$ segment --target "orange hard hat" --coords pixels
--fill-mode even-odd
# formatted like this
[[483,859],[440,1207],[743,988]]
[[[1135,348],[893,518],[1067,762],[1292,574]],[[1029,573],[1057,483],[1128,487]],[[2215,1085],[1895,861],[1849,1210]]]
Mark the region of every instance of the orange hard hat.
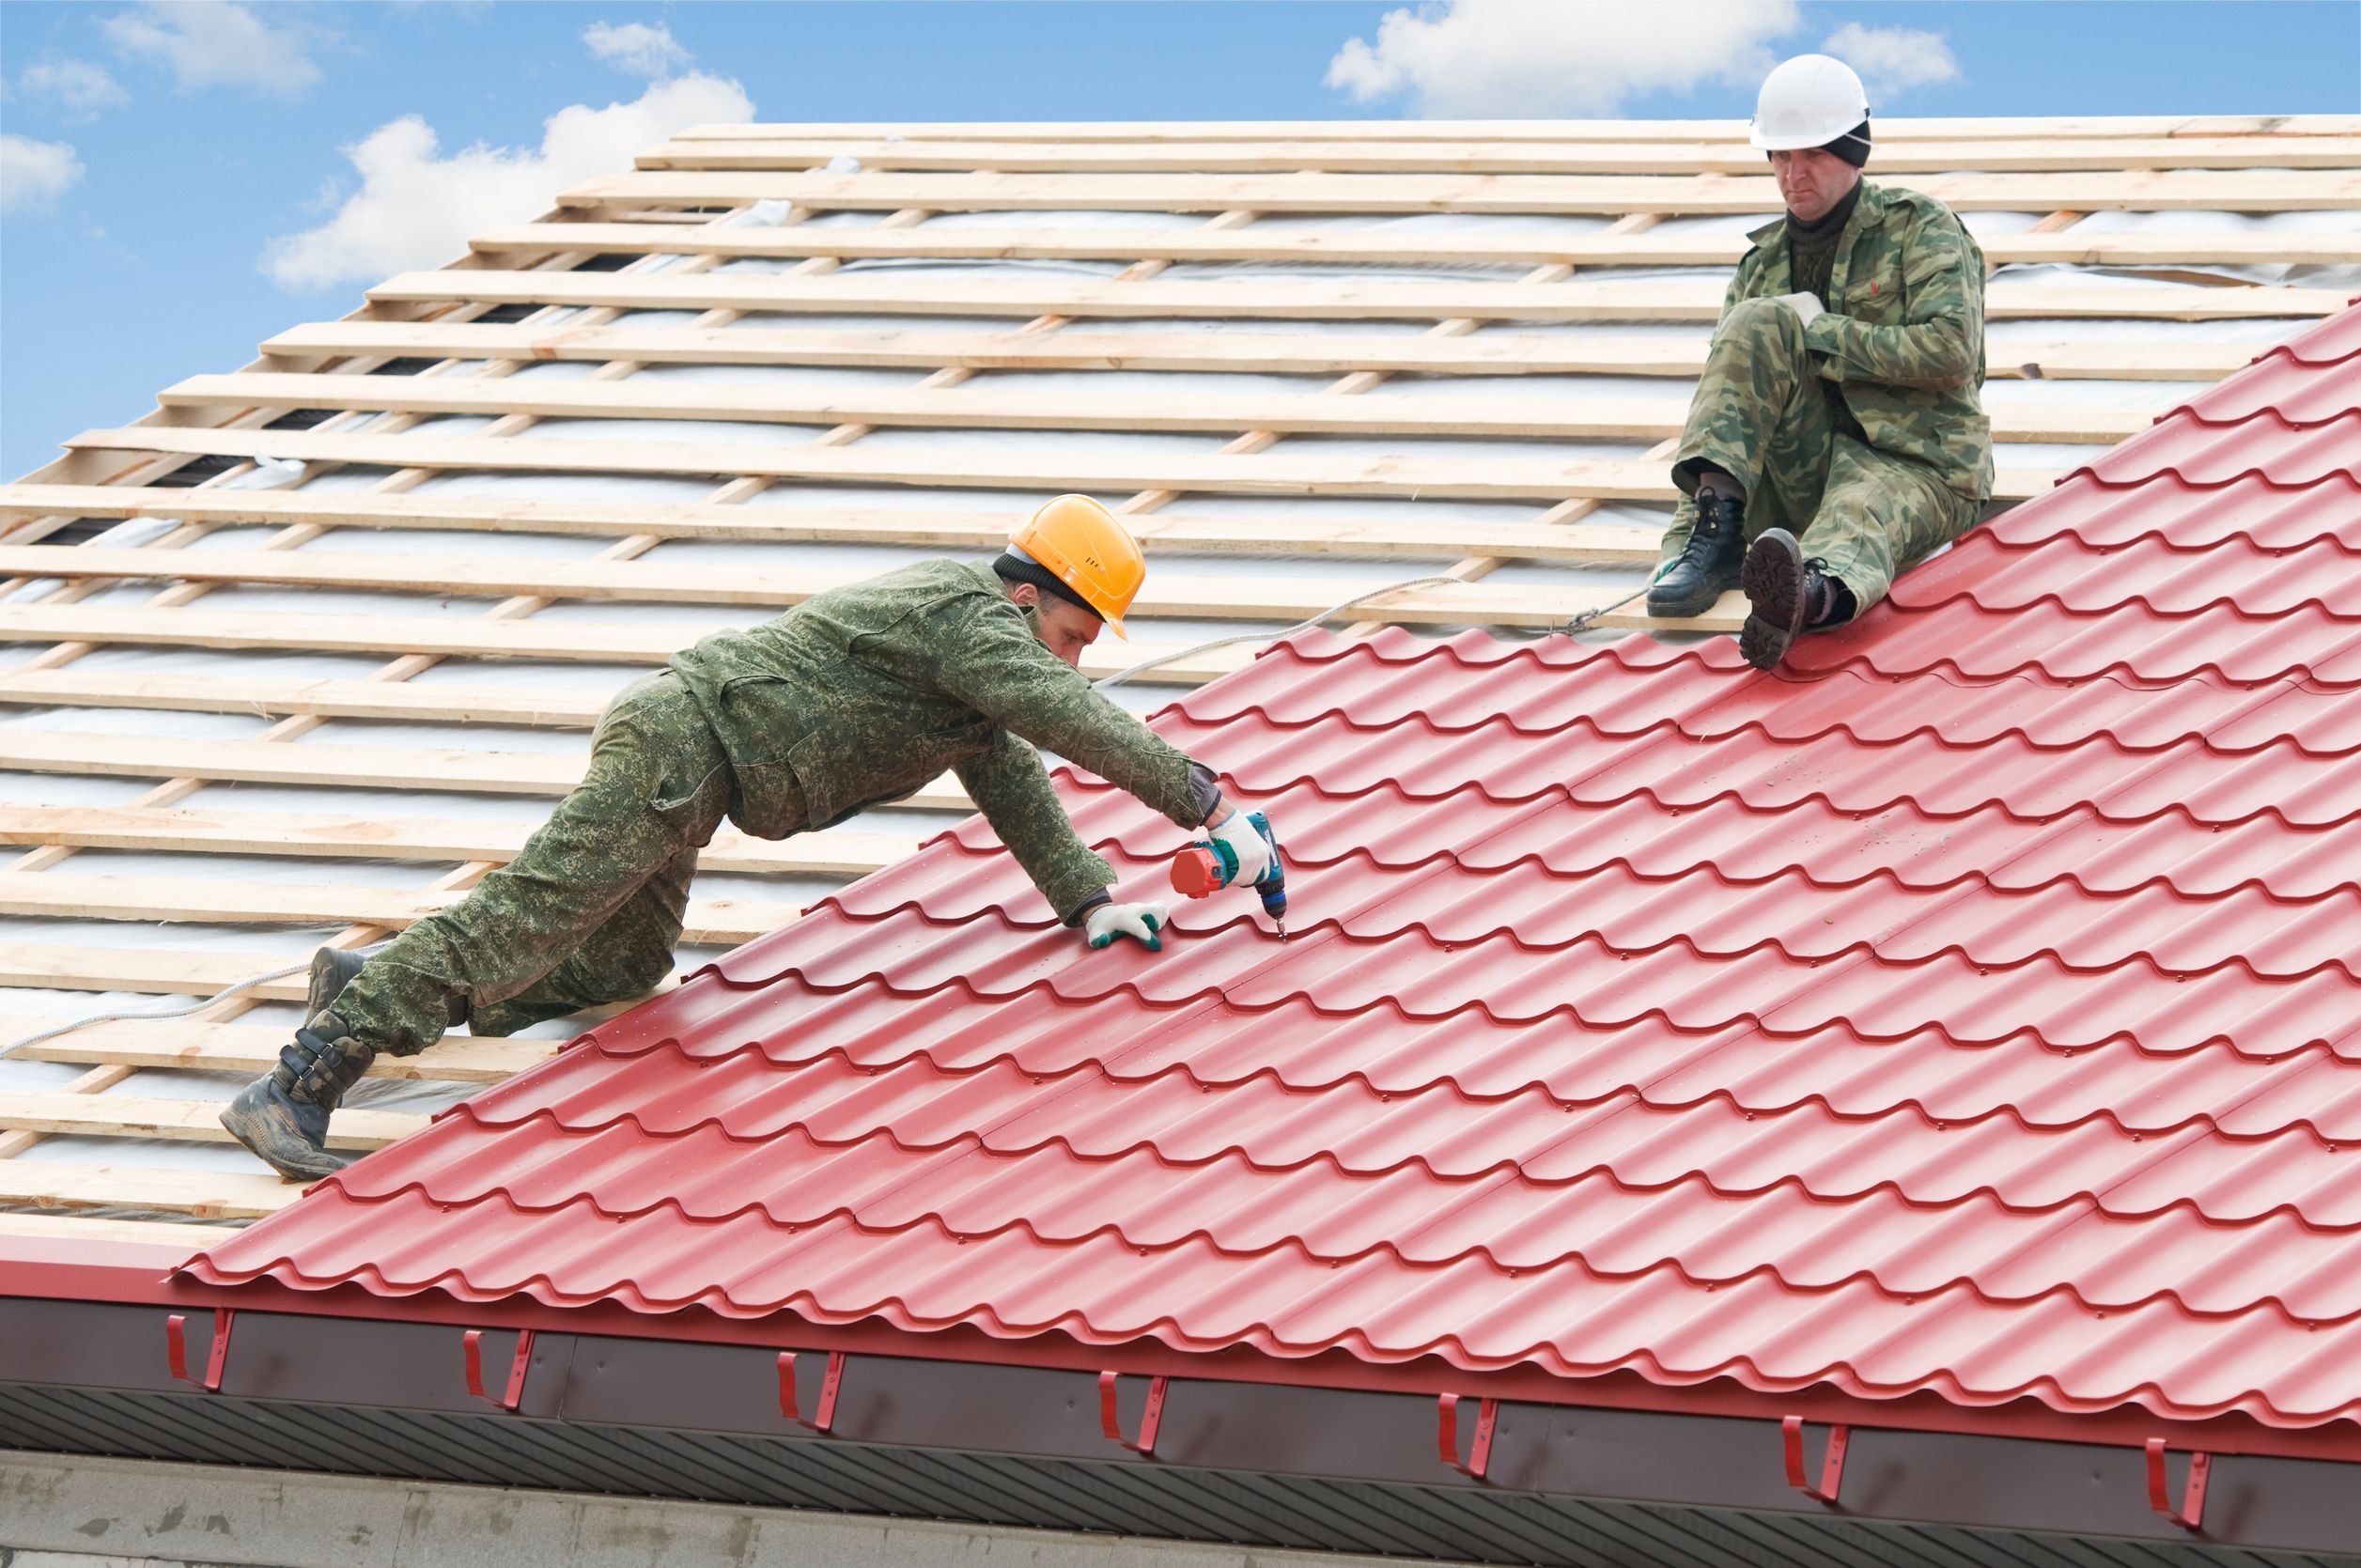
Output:
[[1061,580],[1098,613],[1119,637],[1125,635],[1123,620],[1145,577],[1145,563],[1141,548],[1126,528],[1096,500],[1080,494],[1065,494],[1046,502],[1010,536],[1010,545]]

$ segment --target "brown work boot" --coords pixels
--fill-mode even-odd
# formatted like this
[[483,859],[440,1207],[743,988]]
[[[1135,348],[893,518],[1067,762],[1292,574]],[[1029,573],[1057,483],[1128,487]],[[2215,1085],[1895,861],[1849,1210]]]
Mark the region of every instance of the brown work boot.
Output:
[[278,1065],[240,1093],[219,1118],[238,1141],[288,1180],[318,1181],[343,1168],[350,1158],[326,1150],[329,1116],[374,1058],[375,1049],[351,1037],[340,1017],[325,1011],[297,1032],[293,1042],[282,1049]]
[[1740,636],[1742,657],[1756,669],[1767,671],[1777,667],[1800,633],[1847,617],[1854,601],[1841,581],[1826,573],[1820,558],[1803,558],[1796,539],[1784,529],[1766,529],[1748,549],[1743,568],[1741,584],[1752,606]]

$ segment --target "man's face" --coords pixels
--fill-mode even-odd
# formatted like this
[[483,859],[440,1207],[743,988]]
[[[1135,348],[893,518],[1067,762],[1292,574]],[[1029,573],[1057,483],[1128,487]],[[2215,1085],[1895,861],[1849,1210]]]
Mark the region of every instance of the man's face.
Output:
[[1082,653],[1093,644],[1103,623],[1095,613],[1064,598],[1044,594],[1032,583],[1017,583],[1008,591],[1013,601],[1033,613],[1039,637],[1054,657],[1078,668]]
[[1827,214],[1849,193],[1861,177],[1861,171],[1824,147],[1772,151],[1768,157],[1788,212],[1805,224],[1815,223]]

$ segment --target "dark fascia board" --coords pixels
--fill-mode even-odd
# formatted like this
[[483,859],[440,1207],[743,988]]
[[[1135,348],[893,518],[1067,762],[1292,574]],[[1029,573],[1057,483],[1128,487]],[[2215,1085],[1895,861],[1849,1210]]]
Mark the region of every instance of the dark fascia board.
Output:
[[2361,1462],[2361,1423],[2343,1421],[2299,1428],[2268,1425],[2237,1409],[2201,1421],[2176,1421],[2135,1405],[2068,1412],[2029,1397],[1979,1405],[1920,1391],[1887,1399],[1862,1398],[1823,1384],[1766,1392],[1719,1375],[1675,1387],[1621,1370],[1573,1380],[1527,1365],[1471,1371],[1432,1357],[1377,1364],[1340,1351],[1289,1358],[1241,1345],[1211,1354],[1175,1349],[1151,1338],[1097,1345],[1055,1331],[1009,1340],[963,1325],[917,1333],[873,1319],[828,1325],[784,1313],[752,1320],[694,1309],[652,1315],[614,1302],[556,1307],[521,1296],[474,1302],[432,1290],[392,1299],[349,1284],[316,1291],[262,1280],[232,1287],[210,1286],[171,1272],[188,1257],[181,1249],[121,1243],[67,1243],[0,1234],[0,1296],[151,1304],[196,1314],[216,1309],[488,1329],[638,1338],[1080,1372],[1412,1394],[1431,1400],[1443,1393],[1546,1405],[1720,1416],[1777,1423],[1790,1416],[1856,1430],[1902,1430],[2142,1449],[2159,1436],[2175,1452]]
[[[847,1358],[832,1433],[813,1435],[781,1414],[776,1361],[781,1343],[594,1333],[536,1327],[517,1415],[499,1419],[600,1427],[724,1433],[784,1440],[1286,1476],[1716,1509],[2292,1551],[2343,1551],[2361,1539],[2361,1469],[2350,1463],[2214,1452],[2202,1533],[2186,1532],[2151,1509],[2145,1452],[2118,1445],[1881,1428],[1856,1431],[1836,1510],[1790,1488],[1777,1419],[1503,1399],[1486,1481],[1455,1475],[1439,1456],[1435,1393],[1174,1374],[1153,1459],[1127,1452],[1101,1432],[1097,1371],[856,1350]],[[312,1409],[493,1415],[463,1384],[462,1327],[479,1327],[484,1388],[496,1396],[507,1381],[518,1333],[464,1313],[400,1321],[336,1313],[266,1312],[238,1309],[220,1393]],[[0,1298],[0,1384],[192,1395],[165,1365],[165,1319],[181,1311],[189,1372],[203,1375],[214,1320],[187,1302],[112,1303],[18,1296]],[[1137,1434],[1147,1385],[1135,1377],[1118,1385],[1122,1432]],[[823,1358],[803,1356],[798,1382],[809,1416]],[[1808,1472],[1818,1478],[1821,1431],[1809,1428]],[[2175,1456],[2175,1502],[2185,1456]]]

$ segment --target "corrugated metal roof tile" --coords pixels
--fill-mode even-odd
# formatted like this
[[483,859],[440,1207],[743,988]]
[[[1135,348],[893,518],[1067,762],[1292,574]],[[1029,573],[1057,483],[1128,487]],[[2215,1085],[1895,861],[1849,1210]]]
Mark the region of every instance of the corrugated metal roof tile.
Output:
[[[1156,724],[1273,813],[1295,857],[1293,941],[1280,945],[1237,896],[1180,908],[1168,950],[1088,952],[1051,919],[984,824],[972,821],[332,1181],[193,1264],[199,1278],[715,1312],[981,1328],[1020,1358],[1032,1337],[1544,1370],[1949,1399],[2313,1425],[2361,1410],[2361,311],[2320,327],[1903,581],[1889,602],[1763,677],[1728,646],[1307,634],[1162,712]],[[1181,833],[1103,783],[1062,775],[1060,791],[1129,890],[1152,893]]]

